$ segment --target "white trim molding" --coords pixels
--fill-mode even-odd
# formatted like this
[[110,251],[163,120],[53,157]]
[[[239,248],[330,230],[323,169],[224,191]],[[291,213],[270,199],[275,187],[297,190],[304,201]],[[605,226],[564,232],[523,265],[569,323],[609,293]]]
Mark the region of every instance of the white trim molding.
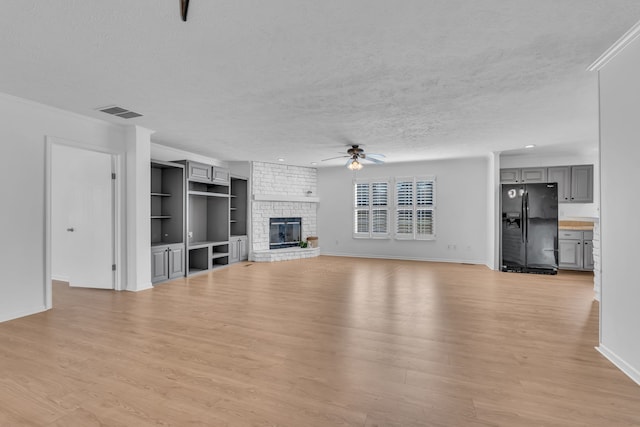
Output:
[[594,348],[635,382],[640,386],[640,372],[630,365],[625,361],[601,343],[598,347]]
[[282,195],[267,194],[253,194],[253,201],[263,201],[286,202],[300,202],[315,203],[319,203],[319,197],[309,196]]
[[610,61],[629,45],[633,41],[640,36],[640,21],[639,21],[619,39],[597,59],[587,68],[587,71],[599,71]]

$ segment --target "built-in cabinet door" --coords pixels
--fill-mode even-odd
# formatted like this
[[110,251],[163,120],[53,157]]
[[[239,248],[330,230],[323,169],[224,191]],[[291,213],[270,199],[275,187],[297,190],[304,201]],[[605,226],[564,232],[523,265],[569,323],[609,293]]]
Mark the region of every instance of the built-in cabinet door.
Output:
[[593,245],[591,240],[585,240],[583,243],[583,268],[586,270],[594,270]]
[[229,169],[214,166],[213,169],[213,181],[217,183],[224,183],[228,184],[230,181],[230,173]]
[[248,250],[247,237],[241,237],[239,240],[239,255],[240,261],[244,261],[248,259]]
[[525,168],[521,169],[521,182],[528,183],[538,183],[547,182],[547,168],[542,168]]
[[500,179],[501,183],[519,183],[521,180],[521,170],[518,168],[511,169],[500,169]]
[[213,181],[213,167],[209,165],[191,162],[188,162],[188,179],[194,181],[209,183]]
[[170,279],[185,276],[185,254],[184,245],[173,245],[168,248],[168,278]]
[[547,178],[548,182],[558,182],[558,202],[570,202],[571,192],[570,182],[571,172],[571,168],[568,166],[563,166],[561,167],[552,167],[548,168],[548,174]]
[[583,255],[582,240],[564,240],[560,239],[558,242],[559,256],[559,268],[577,269],[581,269],[583,265]]
[[593,203],[593,165],[583,165],[579,166],[571,166],[571,202]]
[[229,241],[229,263],[234,263],[239,261],[240,260],[239,255],[239,240],[236,238],[231,238],[233,239]]
[[167,279],[168,267],[167,246],[162,246],[160,247],[152,248],[151,253],[151,278],[152,282],[156,282]]

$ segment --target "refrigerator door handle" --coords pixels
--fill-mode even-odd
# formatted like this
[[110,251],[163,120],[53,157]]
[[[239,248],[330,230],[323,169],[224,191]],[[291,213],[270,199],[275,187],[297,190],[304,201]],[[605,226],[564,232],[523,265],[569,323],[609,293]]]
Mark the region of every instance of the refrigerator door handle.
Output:
[[520,225],[521,231],[521,237],[522,243],[525,243],[525,229],[526,225],[525,214],[525,198],[523,193],[521,200],[521,208],[520,217],[521,227]]
[[525,195],[525,209],[526,219],[525,224],[526,222],[525,237],[525,242],[528,242],[529,221],[529,201],[528,192],[526,192]]

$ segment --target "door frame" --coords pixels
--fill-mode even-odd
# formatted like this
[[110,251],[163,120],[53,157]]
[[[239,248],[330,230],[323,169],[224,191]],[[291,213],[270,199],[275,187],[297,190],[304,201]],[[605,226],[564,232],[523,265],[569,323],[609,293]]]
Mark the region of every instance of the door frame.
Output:
[[122,178],[123,168],[123,155],[117,151],[106,148],[91,146],[84,143],[51,136],[45,136],[45,268],[44,301],[45,309],[52,309],[52,274],[51,270],[52,246],[52,167],[52,150],[54,145],[64,146],[77,149],[107,154],[111,156],[112,168],[117,177],[113,180],[113,198],[112,202],[113,216],[113,261],[117,266],[114,276],[114,290],[122,291],[122,280],[124,261],[122,247],[122,239],[123,209],[124,182]]

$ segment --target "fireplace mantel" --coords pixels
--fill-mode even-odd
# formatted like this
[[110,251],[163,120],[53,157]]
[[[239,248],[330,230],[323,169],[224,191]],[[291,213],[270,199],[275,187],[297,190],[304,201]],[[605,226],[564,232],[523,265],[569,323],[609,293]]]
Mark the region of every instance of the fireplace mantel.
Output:
[[253,201],[260,201],[283,202],[300,202],[315,203],[319,203],[319,197],[311,196],[282,195],[280,194],[253,194]]

